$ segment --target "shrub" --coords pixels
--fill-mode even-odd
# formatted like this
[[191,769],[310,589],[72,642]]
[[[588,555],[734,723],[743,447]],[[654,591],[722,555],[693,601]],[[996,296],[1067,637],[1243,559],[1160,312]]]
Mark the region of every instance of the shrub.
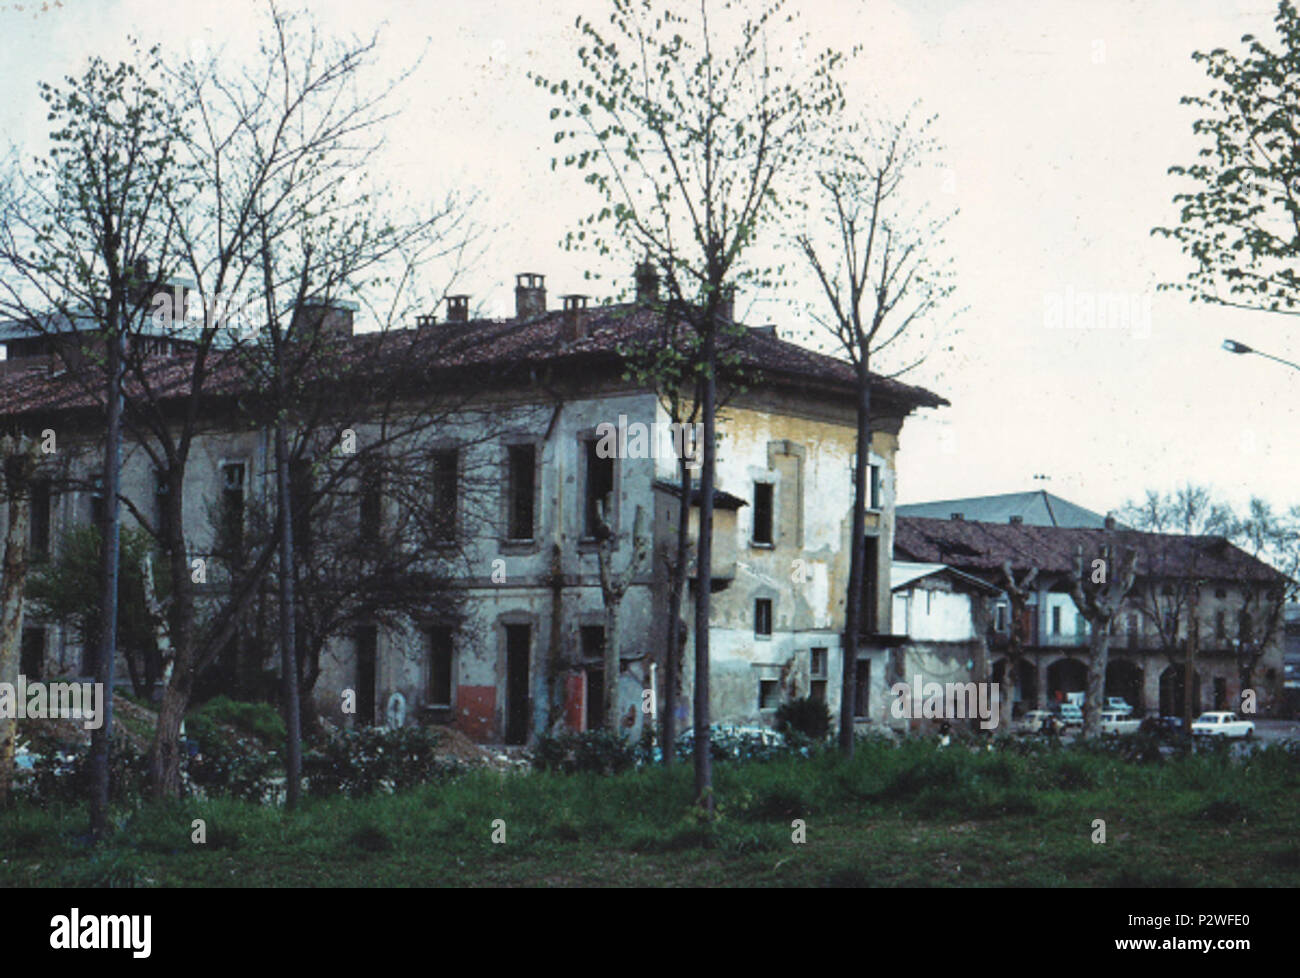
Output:
[[567,732],[552,736],[546,735],[540,736],[532,753],[533,765],[540,770],[567,773],[589,772],[604,774],[615,774],[632,768],[636,763],[639,755],[637,747],[614,731],[597,730],[582,732]]
[[256,738],[268,746],[284,744],[287,735],[283,719],[274,706],[264,702],[241,702],[222,695],[210,700],[188,715],[186,721],[188,735],[202,742],[216,733],[215,725],[223,725]]
[[204,734],[197,753],[187,759],[185,771],[191,785],[200,788],[207,796],[224,795],[239,799],[256,802],[267,800],[283,770],[274,751],[263,751],[254,741],[223,738],[213,730]]
[[830,731],[831,715],[824,702],[810,697],[783,702],[778,708],[775,720],[775,729],[782,734],[797,733],[817,742],[824,741]]
[[303,769],[311,794],[321,796],[340,794],[350,797],[368,796],[379,790],[391,791],[442,780],[458,772],[460,768],[457,762],[437,757],[438,735],[434,731],[418,727],[386,728],[372,727],[330,732],[303,755]]
[[[56,802],[77,803],[85,800],[91,770],[90,745],[82,745],[70,751],[51,750],[38,756],[29,773],[16,783],[16,791],[44,806]],[[114,738],[110,755],[110,800],[119,802],[138,797],[145,789],[148,771],[145,757],[124,738]]]

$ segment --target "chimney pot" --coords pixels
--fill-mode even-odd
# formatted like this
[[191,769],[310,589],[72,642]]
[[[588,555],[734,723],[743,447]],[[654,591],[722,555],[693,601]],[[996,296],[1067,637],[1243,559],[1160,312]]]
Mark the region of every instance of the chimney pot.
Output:
[[1104,526],[1106,530],[1112,530],[1116,529],[1116,520],[1113,514],[1108,514],[1104,520]]
[[516,294],[516,318],[521,321],[536,318],[546,313],[546,293],[543,275],[535,273],[522,273],[517,275]]
[[417,328],[425,328],[436,324],[436,313],[430,313],[426,314],[418,314],[416,317],[416,324]]
[[635,271],[635,276],[637,303],[641,305],[653,305],[659,300],[659,276],[657,270],[648,259],[638,264]]
[[447,322],[468,322],[469,316],[469,296],[464,294],[447,295]]
[[585,334],[586,310],[589,296],[579,294],[569,294],[561,297],[563,305],[563,320],[561,333],[563,340],[570,341],[581,339]]

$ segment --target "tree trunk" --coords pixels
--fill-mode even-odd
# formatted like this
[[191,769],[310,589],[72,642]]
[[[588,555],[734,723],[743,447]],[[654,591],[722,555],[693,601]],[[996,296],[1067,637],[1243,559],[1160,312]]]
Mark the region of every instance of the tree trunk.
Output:
[[606,631],[603,666],[605,675],[602,710],[606,730],[615,733],[619,732],[618,699],[618,688],[620,672],[620,615],[622,595],[608,588],[605,595],[606,613]]
[[1090,738],[1099,736],[1101,732],[1101,713],[1104,706],[1104,691],[1109,653],[1109,621],[1090,621],[1091,630],[1089,636],[1090,656],[1084,717],[1084,736]]
[[669,612],[665,655],[664,692],[662,707],[663,738],[662,749],[664,766],[671,766],[675,760],[677,693],[680,657],[684,649],[684,624],[681,620],[689,534],[690,495],[692,486],[692,478],[689,463],[683,450],[678,461],[679,471],[679,523],[677,528],[673,560],[670,570]]
[[844,757],[852,757],[854,751],[856,671],[859,638],[864,620],[862,594],[866,574],[875,570],[865,567],[865,514],[871,438],[870,423],[870,380],[865,356],[860,356],[857,368],[858,381],[856,449],[853,476],[853,512],[850,523],[850,564],[847,595],[843,650],[839,745]]
[[120,545],[120,481],[122,396],[121,392],[123,340],[117,322],[111,322],[108,339],[108,363],[107,422],[103,469],[103,485],[105,517],[102,533],[102,576],[97,680],[103,690],[103,716],[99,726],[92,732],[90,824],[92,838],[98,841],[107,834],[110,791],[110,761],[113,720],[114,675],[117,640]]
[[168,493],[174,519],[171,533],[173,544],[167,553],[172,590],[171,638],[174,655],[164,666],[164,685],[154,737],[149,752],[150,787],[154,798],[179,797],[181,787],[180,772],[179,731],[192,691],[196,652],[193,646],[195,618],[192,572],[179,528],[181,512],[180,492]]
[[[17,685],[21,663],[21,645],[24,591],[27,571],[27,551],[30,516],[30,479],[34,465],[33,447],[25,438],[13,439],[5,438],[4,476],[9,521],[4,553],[3,582],[0,586],[0,681],[12,689]],[[17,732],[17,718],[0,716],[0,807],[6,806],[13,777]]]
[[279,519],[279,553],[280,561],[279,606],[282,681],[284,717],[286,726],[286,807],[292,811],[298,804],[301,786],[301,720],[297,658],[294,587],[295,581],[288,441],[283,407],[277,417],[275,436]]
[[703,436],[704,440],[700,492],[700,519],[697,549],[697,591],[695,613],[694,763],[696,802],[708,812],[713,812],[713,798],[710,729],[710,695],[709,678],[713,508],[715,479],[716,385],[716,332],[719,324],[715,321],[710,323],[704,339],[704,375],[701,381]]

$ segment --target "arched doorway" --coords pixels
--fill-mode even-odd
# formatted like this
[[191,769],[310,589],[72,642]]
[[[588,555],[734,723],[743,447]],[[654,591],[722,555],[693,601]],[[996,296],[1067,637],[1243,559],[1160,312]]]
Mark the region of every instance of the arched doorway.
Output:
[[1109,697],[1121,697],[1138,712],[1145,707],[1142,697],[1143,685],[1143,673],[1140,667],[1128,660],[1120,659],[1109,663],[1107,667],[1104,696]]
[[1037,700],[1037,672],[1032,662],[1022,656],[1017,664],[1015,682],[1010,684],[1005,676],[1009,659],[1003,658],[995,661],[992,672],[992,681],[999,685],[1001,697],[1009,697],[1014,705],[1013,716],[1018,716],[1028,709],[1032,709]]
[[[1160,675],[1160,713],[1166,716],[1182,716],[1184,711],[1184,685],[1185,667],[1181,665],[1169,665]],[[1192,716],[1199,714],[1202,708],[1200,700],[1200,691],[1201,683],[1199,673],[1194,671],[1193,682]]]
[[1061,658],[1047,667],[1048,703],[1058,703],[1064,701],[1066,694],[1086,691],[1087,681],[1087,668],[1081,660],[1069,658]]

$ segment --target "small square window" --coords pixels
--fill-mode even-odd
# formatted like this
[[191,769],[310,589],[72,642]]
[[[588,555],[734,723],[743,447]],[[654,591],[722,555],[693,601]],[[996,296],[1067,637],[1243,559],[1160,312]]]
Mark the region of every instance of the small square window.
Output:
[[768,599],[755,599],[755,632],[756,636],[770,637],[772,633],[772,601]]

